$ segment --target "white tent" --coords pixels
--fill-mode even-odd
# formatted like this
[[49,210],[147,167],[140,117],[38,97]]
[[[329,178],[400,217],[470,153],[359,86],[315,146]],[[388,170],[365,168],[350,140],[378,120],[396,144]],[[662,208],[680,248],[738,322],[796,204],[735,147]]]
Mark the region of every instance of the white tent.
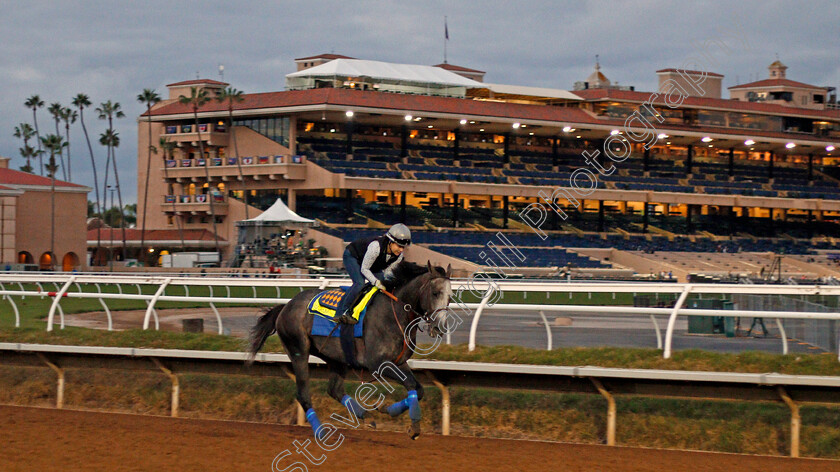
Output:
[[323,64],[286,75],[288,84],[289,79],[316,77],[360,77],[399,82],[406,82],[424,84],[433,84],[442,86],[471,88],[484,86],[483,84],[454,73],[439,67],[422,65],[389,63],[378,61],[351,59],[336,59]]
[[400,64],[377,61],[350,59],[336,59],[320,65],[286,75],[286,90],[302,90],[314,88],[346,88],[364,90],[374,90],[383,92],[464,98],[468,89],[482,87],[481,83],[467,78],[440,67],[410,64]]
[[242,251],[248,249],[250,254],[262,254],[268,241],[275,236],[285,237],[286,229],[299,230],[312,226],[316,221],[299,216],[291,210],[278,198],[272,206],[257,217],[246,220],[235,222],[239,230],[237,244],[232,264],[239,267],[246,253]]
[[281,223],[313,224],[316,221],[299,216],[287,207],[279,197],[271,207],[257,217],[237,222],[237,226],[277,226]]

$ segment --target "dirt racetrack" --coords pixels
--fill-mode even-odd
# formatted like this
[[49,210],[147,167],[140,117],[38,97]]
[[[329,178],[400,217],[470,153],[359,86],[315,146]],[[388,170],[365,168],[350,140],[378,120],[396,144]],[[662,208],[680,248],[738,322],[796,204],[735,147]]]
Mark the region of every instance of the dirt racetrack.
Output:
[[[294,439],[302,442],[313,437],[309,428],[278,425],[187,419],[7,406],[0,406],[0,471],[106,471],[217,472],[240,471],[272,472],[272,460],[287,449],[293,454],[281,460],[276,471],[304,469],[291,467],[294,461],[307,461],[295,453]],[[426,435],[413,442],[404,434],[342,429],[345,441],[332,452],[324,453],[312,442],[307,448],[318,460],[323,453],[325,461],[319,466],[307,464],[309,471],[405,471],[428,470],[455,471],[571,471],[594,472],[677,471],[748,471],[765,472],[788,471],[840,471],[840,461],[835,461],[664,450]]]

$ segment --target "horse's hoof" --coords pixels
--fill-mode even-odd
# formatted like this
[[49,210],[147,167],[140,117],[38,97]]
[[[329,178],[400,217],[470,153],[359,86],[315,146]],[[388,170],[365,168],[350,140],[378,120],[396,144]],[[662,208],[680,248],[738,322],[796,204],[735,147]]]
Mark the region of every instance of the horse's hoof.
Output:
[[412,423],[407,432],[408,432],[409,436],[412,440],[415,440],[420,436],[421,432],[420,424],[419,422],[417,423]]

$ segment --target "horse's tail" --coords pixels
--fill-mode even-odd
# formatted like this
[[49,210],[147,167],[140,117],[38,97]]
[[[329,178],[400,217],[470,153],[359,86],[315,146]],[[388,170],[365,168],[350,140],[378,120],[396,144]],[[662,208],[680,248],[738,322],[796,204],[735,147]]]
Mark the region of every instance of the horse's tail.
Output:
[[278,305],[269,310],[260,318],[255,326],[251,329],[249,337],[248,364],[252,364],[256,354],[262,347],[270,335],[276,331],[276,322],[279,315],[285,305]]

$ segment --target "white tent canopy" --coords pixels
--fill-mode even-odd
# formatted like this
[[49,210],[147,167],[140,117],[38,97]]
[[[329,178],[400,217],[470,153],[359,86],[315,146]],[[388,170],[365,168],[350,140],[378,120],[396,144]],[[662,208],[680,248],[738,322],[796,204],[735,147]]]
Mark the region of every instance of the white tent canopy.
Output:
[[314,220],[308,219],[300,216],[287,207],[279,197],[271,207],[257,217],[237,222],[237,226],[263,226],[276,225],[286,223],[313,224]]
[[503,94],[529,96],[548,98],[554,98],[570,100],[583,100],[580,96],[566,90],[538,87],[498,84],[484,83],[483,87],[497,94]]
[[353,59],[335,59],[324,64],[286,75],[286,80],[311,77],[363,77],[390,81],[434,84],[443,86],[472,88],[477,87],[483,87],[482,83],[469,79],[439,67],[422,65],[389,63],[377,61]]

